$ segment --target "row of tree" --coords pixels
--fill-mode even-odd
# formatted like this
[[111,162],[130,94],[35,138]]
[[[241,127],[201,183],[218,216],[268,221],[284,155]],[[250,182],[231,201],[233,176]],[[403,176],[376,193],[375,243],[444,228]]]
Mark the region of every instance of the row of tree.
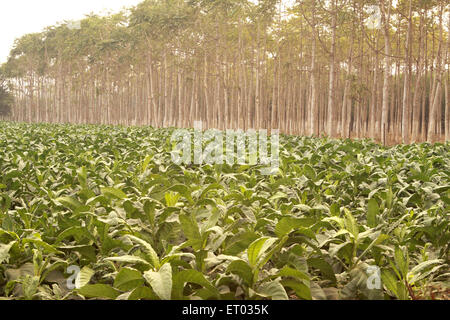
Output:
[[207,128],[227,129],[272,128],[289,134],[318,135],[324,134],[335,137],[371,137],[386,143],[450,140],[449,79],[449,4],[444,0],[306,0],[288,3],[278,0],[146,0],[135,7],[105,17],[90,15],[81,21],[80,28],[65,24],[48,27],[42,33],[27,34],[16,41],[8,60],[0,69],[1,78],[8,79],[16,101],[8,118],[18,121],[89,123],[192,127],[195,120],[202,120]]
[[5,117],[7,117],[11,115],[11,108],[14,102],[14,97],[10,91],[8,87],[7,82],[6,80],[0,78],[0,118]]

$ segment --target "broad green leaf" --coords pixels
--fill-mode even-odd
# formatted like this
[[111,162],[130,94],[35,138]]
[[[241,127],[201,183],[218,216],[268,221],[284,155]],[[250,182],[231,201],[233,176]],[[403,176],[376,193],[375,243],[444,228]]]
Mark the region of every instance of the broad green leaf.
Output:
[[359,256],[356,262],[354,263],[356,264],[368,253],[370,249],[371,249],[375,246],[379,245],[389,238],[389,236],[385,234],[379,234],[381,232],[376,232],[380,235],[378,235],[376,239],[374,239],[364,251]]
[[409,269],[407,257],[406,259],[403,251],[400,247],[396,247],[395,250],[394,259],[397,266],[404,280],[405,280]]
[[83,237],[83,236],[87,238],[95,241],[95,239],[89,232],[85,227],[79,227],[75,226],[67,229],[60,233],[55,241],[55,243],[59,243],[64,239],[68,237],[74,236]]
[[177,193],[171,192],[167,192],[165,193],[165,197],[166,205],[169,207],[175,207],[180,197],[181,196]]
[[200,250],[202,247],[202,237],[197,222],[193,216],[184,215],[180,215],[179,218],[183,232],[188,240],[189,240],[189,244],[195,249],[193,250]]
[[145,172],[148,166],[153,158],[153,156],[151,155],[147,155],[145,159],[142,164],[142,172]]
[[144,283],[144,280],[142,274],[138,270],[127,268],[122,268],[116,276],[114,280],[114,287],[122,291],[127,291],[132,290],[138,287]]
[[307,274],[303,272],[292,268],[288,266],[284,266],[279,272],[278,275],[282,277],[291,277],[303,280],[309,281],[310,279],[310,278]]
[[273,244],[278,240],[277,238],[263,237],[251,243],[247,250],[247,256],[249,263],[251,267],[255,267],[269,247]]
[[277,236],[281,238],[283,236],[289,233],[293,230],[302,227],[306,228],[309,227],[314,224],[314,220],[309,218],[301,218],[287,217],[283,217],[277,224],[275,228],[275,232]]
[[155,294],[149,287],[141,286],[133,290],[128,297],[128,300],[157,300],[158,298]]
[[22,242],[23,244],[28,243],[32,243],[36,245],[37,247],[41,247],[43,248],[45,252],[51,253],[64,254],[51,245],[39,239],[35,238],[26,238],[22,240]]
[[100,298],[115,299],[120,295],[120,291],[119,291],[108,285],[104,284],[94,284],[92,285],[86,285],[79,289],[77,289],[78,293],[88,298]]
[[144,275],[145,280],[149,283],[153,290],[156,294],[161,300],[171,300],[172,284],[172,268],[170,264],[166,262],[157,272],[149,270],[145,272]]
[[85,189],[87,188],[87,173],[86,166],[85,168],[84,166],[78,169],[77,170],[78,180],[80,181],[80,185]]
[[430,260],[419,263],[419,264],[412,268],[408,274],[408,281],[413,283],[422,279],[427,270],[429,270],[429,269],[437,266],[441,267],[445,266],[445,263],[443,259],[432,259],[434,260]]
[[242,278],[247,284],[251,285],[252,283],[253,273],[251,268],[245,261],[241,260],[235,260],[230,263],[226,271],[231,273],[236,274]]
[[40,277],[35,275],[33,276],[27,275],[20,281],[22,285],[23,294],[26,300],[32,300],[34,296],[37,292],[40,280]]
[[81,288],[88,284],[95,273],[95,271],[90,268],[86,266],[82,268],[75,279],[75,284],[76,288]]
[[17,241],[13,241],[8,244],[1,244],[0,242],[0,264],[7,263],[8,263],[10,257],[9,252],[11,248],[16,242]]
[[152,264],[157,270],[160,266],[159,257],[153,248],[149,243],[144,240],[134,236],[130,235],[126,236],[132,240],[132,241],[137,243],[140,244],[146,254],[147,253],[149,256]]
[[193,202],[191,195],[191,190],[186,186],[181,184],[177,184],[168,188],[168,191],[173,191],[178,193],[184,197],[192,204]]
[[272,282],[267,282],[262,284],[257,290],[257,293],[262,296],[270,298],[273,300],[287,300],[289,299],[287,295],[286,291],[280,281],[270,281]]
[[310,287],[303,281],[292,280],[290,279],[285,279],[287,280],[282,280],[281,283],[285,288],[287,287],[293,289],[298,297],[298,298],[306,300],[310,300],[312,299]]
[[310,268],[311,267],[316,268],[320,270],[323,276],[332,281],[333,284],[336,284],[337,282],[335,274],[330,264],[322,258],[311,258],[307,260],[307,263]]
[[73,210],[75,210],[82,206],[82,203],[72,197],[64,196],[65,197],[60,197],[54,200],[63,206],[69,208]]
[[368,202],[367,217],[367,222],[369,227],[373,228],[377,226],[377,217],[379,214],[379,207],[377,202],[374,198],[370,198]]
[[396,296],[398,295],[397,290],[397,281],[398,281],[392,273],[388,270],[382,270],[381,275],[382,282],[384,286]]
[[126,198],[128,196],[121,190],[116,188],[110,187],[103,187],[105,188],[101,188],[101,193],[108,197],[112,198],[116,198],[121,200]]
[[393,200],[393,192],[391,186],[386,193],[386,205],[388,209],[392,208]]
[[357,223],[355,219],[351,213],[347,208],[344,208],[345,216],[344,222],[345,224],[346,229],[353,235],[354,239],[358,239],[359,231],[359,229]]
[[174,299],[183,299],[183,291],[186,283],[193,283],[202,286],[210,292],[212,296],[217,297],[219,294],[217,290],[205,277],[202,273],[198,271],[193,269],[184,270],[175,274],[174,277],[173,285]]
[[91,262],[95,262],[97,261],[96,250],[92,245],[76,245],[74,246],[58,246],[58,249],[65,250],[75,251],[80,253],[83,257],[91,261]]

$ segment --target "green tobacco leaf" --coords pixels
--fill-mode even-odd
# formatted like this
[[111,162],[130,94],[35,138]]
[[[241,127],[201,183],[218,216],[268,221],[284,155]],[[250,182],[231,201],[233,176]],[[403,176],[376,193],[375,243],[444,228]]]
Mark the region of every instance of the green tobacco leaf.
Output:
[[379,235],[369,244],[369,245],[359,256],[356,262],[355,261],[355,265],[368,253],[370,249],[371,249],[375,246],[379,245],[389,238],[389,236],[385,234],[380,234],[379,230],[378,232],[374,233]]
[[210,292],[212,296],[217,297],[219,296],[217,289],[208,281],[202,273],[198,271],[193,269],[184,270],[175,274],[174,277],[173,285],[174,299],[183,299],[183,293],[184,287],[186,283],[193,283],[202,286]]
[[97,261],[96,250],[92,245],[76,245],[74,246],[58,246],[58,249],[65,250],[75,251],[80,253],[83,257],[87,259],[91,262],[95,262]]
[[399,247],[397,247],[395,248],[394,259],[399,271],[404,279],[406,279],[406,278],[408,271],[409,268],[407,258],[405,258],[403,250]]
[[194,250],[200,250],[202,247],[202,237],[197,222],[194,218],[193,216],[181,215],[180,214],[179,218],[183,232],[188,240],[189,240],[189,244],[193,247]]
[[344,221],[346,229],[352,234],[355,239],[357,239],[359,234],[359,229],[356,221],[354,217],[351,213],[346,207],[344,210],[345,214],[345,218]]
[[0,244],[0,264],[4,263],[8,263],[10,257],[9,252],[11,248],[16,242],[17,241],[13,241],[8,244]]
[[386,193],[386,204],[387,208],[391,209],[392,208],[393,200],[393,192],[391,186]]
[[304,227],[302,228],[307,228],[314,224],[314,220],[309,218],[301,218],[287,217],[283,217],[277,224],[275,228],[275,232],[278,237],[280,238],[289,233],[293,230],[299,228]]
[[287,287],[293,289],[298,298],[306,300],[310,300],[312,299],[311,292],[309,285],[305,284],[305,282],[288,279],[286,280],[282,280],[281,283],[285,288]]
[[127,291],[132,290],[140,286],[144,283],[144,279],[140,271],[134,269],[126,268],[122,268],[116,276],[114,282],[114,287],[122,291]]
[[128,297],[128,300],[158,300],[158,298],[155,294],[149,287],[141,286],[132,291]]
[[165,197],[166,205],[169,207],[175,207],[178,202],[179,198],[180,198],[180,194],[172,192],[167,192],[165,193]]
[[337,280],[334,272],[330,264],[323,259],[321,258],[311,258],[307,260],[308,266],[311,267],[319,269],[323,275],[323,276],[332,281],[333,284],[336,284]]
[[55,243],[59,243],[66,238],[69,237],[73,236],[84,237],[95,241],[95,239],[89,232],[85,227],[79,227],[75,226],[67,229],[60,233],[55,241]]
[[441,267],[445,266],[445,261],[442,259],[434,259],[432,260],[424,261],[412,268],[408,274],[408,280],[411,282],[415,282],[421,280],[426,272],[428,270],[432,268],[437,266],[441,266]]
[[291,277],[303,280],[309,281],[310,279],[310,278],[307,274],[303,272],[292,268],[288,266],[284,266],[279,272],[278,275],[282,277]]
[[184,197],[191,203],[193,203],[192,197],[191,196],[191,192],[187,186],[180,184],[176,184],[178,185],[174,185],[169,188],[168,191],[173,191],[178,193]]
[[142,172],[145,172],[148,166],[153,158],[153,156],[151,155],[147,155],[145,159],[142,164]]
[[28,243],[32,243],[36,245],[38,247],[42,247],[46,253],[52,253],[63,254],[63,253],[59,251],[53,246],[39,239],[35,238],[25,238],[27,239],[23,239],[22,242],[23,244]]
[[108,285],[104,284],[94,284],[92,285],[86,285],[81,288],[77,290],[78,293],[88,298],[100,298],[115,299],[120,295],[120,291],[119,291]]
[[262,296],[265,297],[271,298],[273,300],[287,300],[289,299],[287,295],[286,291],[280,281],[273,281],[262,284],[257,290],[257,294]]
[[263,237],[251,243],[247,250],[247,255],[249,263],[251,267],[255,267],[262,258],[264,254],[269,248],[272,245],[278,240],[277,238]]
[[87,173],[86,166],[85,168],[84,166],[76,170],[78,177],[79,182],[80,180],[80,184],[85,190],[87,187]]
[[126,198],[128,196],[121,190],[116,188],[110,187],[103,187],[105,188],[101,188],[101,193],[108,197],[112,198],[116,198],[121,200]]
[[381,275],[382,282],[384,286],[396,296],[398,296],[397,287],[397,281],[398,281],[392,273],[388,270],[382,270]]
[[160,263],[159,258],[156,252],[150,244],[144,240],[134,236],[130,235],[126,236],[132,240],[132,241],[137,243],[140,244],[146,254],[147,253],[149,256],[152,264],[157,270],[160,266]]
[[82,203],[75,199],[70,197],[64,196],[65,197],[60,197],[54,200],[63,206],[69,208],[73,210],[75,210],[82,206]]
[[369,227],[373,228],[377,226],[377,217],[379,214],[379,207],[377,201],[373,198],[368,201],[367,218],[367,222]]
[[88,284],[95,273],[95,271],[86,266],[84,267],[83,267],[77,275],[77,276],[75,280],[75,284],[76,288],[81,288]]
[[226,271],[231,273],[236,274],[244,280],[248,285],[252,284],[253,273],[251,268],[245,261],[241,260],[235,260],[230,263]]
[[20,282],[21,282],[23,291],[23,294],[26,300],[32,300],[34,295],[37,293],[38,285],[39,287],[40,277],[38,276],[33,275],[35,276],[26,275]]
[[157,272],[153,271],[145,271],[144,276],[145,280],[149,283],[153,290],[156,294],[161,300],[171,300],[172,284],[172,268],[170,264],[166,262]]

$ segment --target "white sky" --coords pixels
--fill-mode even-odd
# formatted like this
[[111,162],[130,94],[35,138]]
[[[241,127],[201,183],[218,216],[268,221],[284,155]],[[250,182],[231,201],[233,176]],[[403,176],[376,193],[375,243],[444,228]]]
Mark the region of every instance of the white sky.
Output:
[[67,20],[78,20],[83,18],[83,16],[92,12],[99,14],[105,13],[108,11],[117,12],[123,7],[129,7],[137,4],[143,0],[0,0],[0,64],[6,61],[15,39],[20,37],[27,33],[40,32],[46,27]]

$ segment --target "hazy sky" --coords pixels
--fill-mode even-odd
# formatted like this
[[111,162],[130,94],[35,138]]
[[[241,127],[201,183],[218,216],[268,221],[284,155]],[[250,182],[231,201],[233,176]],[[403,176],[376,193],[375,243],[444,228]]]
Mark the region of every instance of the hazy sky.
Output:
[[52,25],[65,20],[77,20],[82,19],[84,15],[92,12],[100,14],[109,11],[117,12],[122,8],[138,4],[142,0],[1,0],[0,7],[0,63],[5,62],[15,39],[20,37],[25,34],[42,31],[46,26]]

